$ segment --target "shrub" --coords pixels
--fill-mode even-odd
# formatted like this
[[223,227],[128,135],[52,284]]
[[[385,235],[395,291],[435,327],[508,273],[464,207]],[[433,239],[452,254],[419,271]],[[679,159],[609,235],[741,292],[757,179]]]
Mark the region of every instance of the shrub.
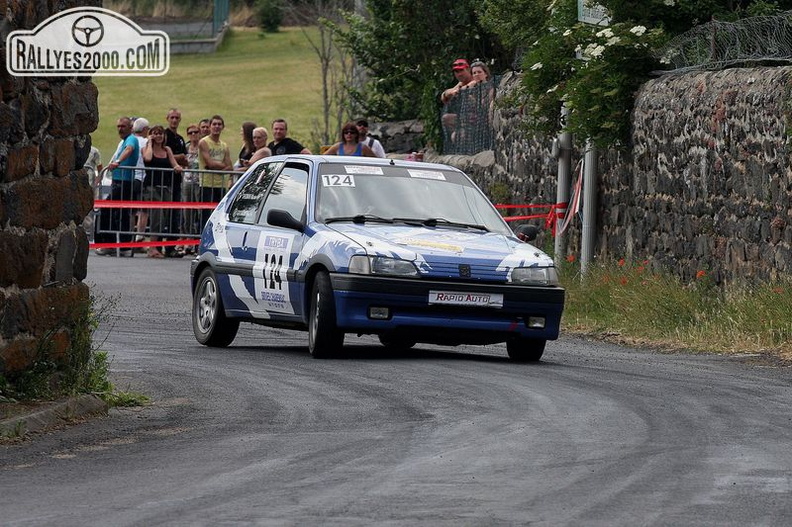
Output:
[[283,8],[280,0],[258,0],[257,5],[257,10],[259,17],[261,29],[265,32],[272,33],[278,32],[278,31],[283,19]]
[[109,362],[107,353],[98,350],[94,341],[94,336],[102,318],[105,306],[98,310],[96,300],[92,297],[77,306],[70,320],[63,322],[70,335],[69,349],[65,358],[56,360],[52,358],[52,336],[45,336],[40,340],[35,361],[31,367],[24,371],[14,375],[0,376],[0,399],[13,400],[48,399],[83,393],[108,394],[114,389],[108,378]]

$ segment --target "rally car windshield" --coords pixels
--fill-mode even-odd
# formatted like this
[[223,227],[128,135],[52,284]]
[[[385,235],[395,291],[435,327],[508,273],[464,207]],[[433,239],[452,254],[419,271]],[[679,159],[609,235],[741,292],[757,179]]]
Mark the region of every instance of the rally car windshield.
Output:
[[511,231],[488,200],[468,178],[460,173],[448,170],[410,168],[401,166],[334,164],[323,164],[317,184],[316,220],[320,222],[351,221],[362,223],[370,219],[374,222],[402,222],[442,228],[461,228],[495,232],[509,235]]

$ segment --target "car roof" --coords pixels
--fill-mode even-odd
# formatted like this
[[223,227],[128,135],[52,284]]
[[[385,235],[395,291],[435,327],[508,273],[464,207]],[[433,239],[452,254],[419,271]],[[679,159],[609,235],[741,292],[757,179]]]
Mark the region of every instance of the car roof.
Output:
[[317,164],[349,164],[351,163],[363,165],[382,166],[395,166],[419,168],[427,168],[442,169],[460,172],[458,168],[443,164],[413,161],[409,161],[392,158],[388,158],[347,156],[295,154],[291,155],[286,154],[263,158],[261,161],[267,162],[271,162],[295,160],[307,160]]

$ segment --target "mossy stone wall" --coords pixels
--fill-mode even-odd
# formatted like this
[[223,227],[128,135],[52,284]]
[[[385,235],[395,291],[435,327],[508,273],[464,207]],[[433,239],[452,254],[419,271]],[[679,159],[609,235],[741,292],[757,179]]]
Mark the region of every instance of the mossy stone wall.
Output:
[[16,77],[9,74],[5,65],[5,45],[8,34],[16,29],[31,29],[58,11],[85,5],[101,6],[101,1],[72,1],[0,0],[0,55],[3,59],[0,68],[0,376],[12,376],[28,369],[38,360],[66,360],[70,350],[71,336],[80,304],[88,301],[89,291],[83,281],[86,276],[88,240],[80,224],[93,206],[93,194],[83,167],[91,146],[90,134],[98,125],[97,89],[89,78]]

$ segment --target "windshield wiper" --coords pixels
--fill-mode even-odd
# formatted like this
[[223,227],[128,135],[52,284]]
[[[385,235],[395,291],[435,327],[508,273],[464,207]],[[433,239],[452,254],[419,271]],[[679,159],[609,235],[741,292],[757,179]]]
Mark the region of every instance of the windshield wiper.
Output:
[[431,227],[435,227],[439,225],[468,228],[486,231],[489,232],[489,229],[483,225],[460,222],[455,222],[442,218],[428,218],[424,219],[410,218],[395,218],[392,220],[414,225],[421,225]]
[[366,222],[370,222],[393,223],[394,220],[371,214],[357,214],[359,215],[352,216],[332,217],[325,220],[325,224],[336,222],[343,222],[350,221],[356,224],[362,224]]
[[410,225],[414,225],[421,226],[425,225],[425,220],[418,218],[405,218],[395,217],[392,221],[403,223]]

